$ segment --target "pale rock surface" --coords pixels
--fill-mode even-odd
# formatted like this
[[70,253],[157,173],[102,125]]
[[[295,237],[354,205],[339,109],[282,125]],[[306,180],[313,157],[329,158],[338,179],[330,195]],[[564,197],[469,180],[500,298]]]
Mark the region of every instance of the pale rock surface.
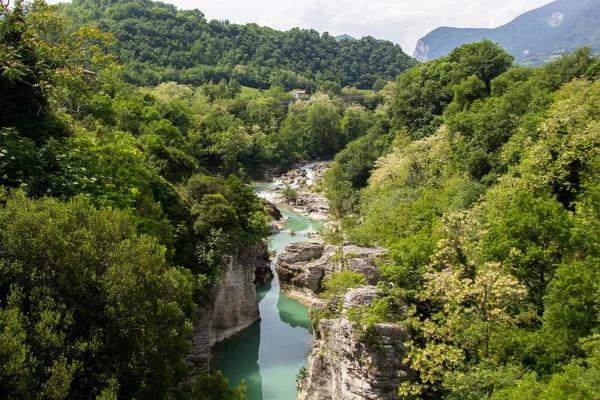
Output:
[[[316,183],[323,175],[331,165],[331,161],[320,161],[302,165],[298,165],[294,168],[279,176],[274,176],[270,174],[264,177],[268,180],[272,180],[277,186],[271,190],[258,194],[273,203],[280,204],[284,204],[300,214],[315,220],[326,220],[329,212],[328,202],[323,194],[314,192],[313,189]],[[283,195],[283,187],[290,186],[296,189],[297,193],[296,198],[288,201]]]
[[306,374],[298,382],[299,400],[353,400],[374,399],[388,400],[399,399],[398,388],[402,381],[414,379],[415,373],[402,362],[406,354],[405,342],[411,339],[401,325],[393,324],[374,324],[384,349],[378,352],[364,341],[361,335],[361,328],[347,318],[348,310],[370,304],[378,296],[376,287],[370,286],[363,286],[358,288],[348,290],[344,296],[342,311],[338,319],[322,319],[319,323],[319,337],[315,339],[314,345],[309,356]]
[[190,352],[186,358],[186,362],[192,367],[189,376],[194,376],[208,371],[208,366],[210,359],[210,349],[212,345],[233,335],[260,319],[255,283],[260,283],[273,276],[269,264],[269,256],[267,244],[262,242],[256,245],[241,249],[233,256],[223,257],[219,284],[214,287],[206,300],[201,302],[208,305],[197,309],[197,322],[193,333],[190,338],[192,344]]
[[302,243],[289,243],[278,258],[276,268],[282,289],[293,296],[304,300],[312,297],[313,301],[318,303],[317,294],[321,292],[321,286],[323,279],[331,274],[345,269],[357,273],[363,274],[372,286],[380,280],[380,273],[376,266],[377,260],[388,252],[380,247],[369,248],[350,245],[342,246],[341,251],[339,247],[313,242],[304,242]]

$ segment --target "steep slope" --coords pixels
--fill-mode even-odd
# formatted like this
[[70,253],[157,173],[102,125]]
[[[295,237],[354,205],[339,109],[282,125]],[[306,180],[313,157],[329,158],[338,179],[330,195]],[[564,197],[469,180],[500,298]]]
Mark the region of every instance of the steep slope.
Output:
[[600,49],[600,0],[557,0],[549,4],[521,15],[506,25],[493,29],[473,29],[442,27],[436,29],[418,41],[413,56],[420,61],[425,61],[435,59],[445,55],[462,44],[475,42],[485,39],[498,43],[507,51],[515,56],[515,60],[522,64],[538,64],[547,62],[562,54],[571,52],[581,46],[591,46],[596,50]]

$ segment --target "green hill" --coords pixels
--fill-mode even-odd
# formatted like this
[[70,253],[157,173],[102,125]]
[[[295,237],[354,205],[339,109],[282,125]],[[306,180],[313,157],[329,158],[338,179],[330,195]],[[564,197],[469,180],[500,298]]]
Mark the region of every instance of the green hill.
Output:
[[416,62],[392,42],[367,37],[357,40],[337,40],[327,33],[320,34],[316,31],[297,28],[284,32],[253,24],[239,25],[226,21],[208,20],[200,10],[179,10],[173,5],[147,0],[75,0],[71,3],[60,5],[60,12],[69,16],[76,26],[95,25],[103,31],[114,33],[119,42],[111,50],[126,67],[125,76],[129,82],[144,85],[155,85],[166,80],[189,84],[199,84],[233,78],[244,86],[266,88],[274,84],[290,89],[295,88],[314,89],[320,82],[333,81],[343,86],[351,85],[369,89],[378,78],[390,80]]
[[472,29],[441,27],[436,29],[418,41],[413,56],[420,61],[425,61],[435,59],[450,53],[453,49],[463,44],[488,39],[499,44],[515,57],[516,61],[522,64],[540,64],[553,60],[561,54],[573,52],[577,47],[590,46],[596,50],[600,49],[600,0],[557,0],[549,4],[521,15],[506,25],[493,29]]

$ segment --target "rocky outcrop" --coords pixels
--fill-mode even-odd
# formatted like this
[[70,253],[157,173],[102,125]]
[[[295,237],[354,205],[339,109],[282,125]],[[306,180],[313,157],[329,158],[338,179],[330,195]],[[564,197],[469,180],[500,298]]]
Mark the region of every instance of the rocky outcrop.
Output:
[[309,356],[306,370],[298,382],[299,400],[328,400],[399,399],[398,388],[402,381],[414,379],[414,372],[402,362],[406,354],[405,343],[411,338],[400,324],[375,324],[373,328],[379,344],[376,349],[368,343],[362,333],[364,329],[348,319],[348,310],[370,304],[378,296],[376,288],[372,286],[364,286],[346,291],[343,301],[342,311],[338,319],[322,319],[318,325],[319,336],[315,340],[313,348]]
[[249,326],[260,318],[255,285],[263,283],[273,276],[270,266],[268,247],[266,243],[262,242],[256,245],[241,249],[233,256],[225,256],[222,260],[221,273],[219,282],[201,303],[206,305],[198,308],[196,312],[197,320],[191,339],[192,346],[190,352],[186,358],[186,362],[191,366],[191,376],[208,371],[208,364],[210,360],[210,346],[236,333]]
[[246,253],[241,257],[247,256],[246,261],[242,257],[241,262],[249,262],[248,263],[249,268],[254,270],[254,285],[259,286],[264,284],[274,277],[271,267],[271,255],[268,248],[268,244],[263,241],[256,245],[251,247],[250,254]]
[[262,199],[265,205],[265,209],[267,213],[272,219],[277,220],[281,220],[283,217],[280,210],[277,207],[274,203],[266,199]]
[[269,222],[269,234],[275,234],[280,232],[285,222],[285,219],[281,213],[281,212],[274,203],[265,198],[261,198],[265,206],[265,210],[267,214],[271,219]]
[[329,207],[328,202],[324,195],[318,193],[314,193],[308,190],[302,188],[298,190],[297,197],[285,202],[287,206],[291,206],[294,211],[309,217],[310,219],[319,220],[326,220],[329,212]]
[[496,43],[509,53],[514,56],[516,63],[530,66],[544,64],[557,59],[559,55],[573,53],[576,49],[586,46],[596,49],[600,49],[600,13],[597,0],[555,0],[541,7],[523,13],[507,24],[492,29],[486,28],[467,28],[439,27],[429,33],[418,41],[413,56],[420,62],[437,59],[448,54],[461,45],[478,42],[486,39]]
[[296,167],[286,172],[286,173],[275,179],[275,181],[279,181],[285,185],[294,186],[311,186],[317,181],[322,178],[324,174],[331,165],[331,161],[323,161],[319,162],[314,162]]
[[424,41],[420,39],[417,43],[415,49],[413,53],[413,57],[418,61],[424,63],[422,62],[427,62],[429,59],[428,55],[429,47]]
[[[275,177],[271,175],[267,176],[275,183],[274,187],[260,191],[258,195],[266,199],[272,203],[280,204],[284,204],[295,211],[312,219],[319,220],[324,220],[328,218],[329,208],[327,200],[323,194],[314,192],[315,184],[323,175],[330,166],[332,162],[315,162],[303,165],[292,169],[282,175]],[[287,185],[296,189],[296,196],[292,199],[287,199],[283,194],[284,189]],[[272,229],[276,232],[276,225],[272,225]]]
[[256,276],[262,277],[270,274],[268,249],[266,243],[262,242],[257,245],[239,250],[235,256],[225,256],[222,262],[221,277],[216,290],[215,300],[213,304],[213,315],[209,337],[211,345],[228,337],[238,332],[260,318],[255,286]]
[[363,274],[369,283],[373,285],[379,281],[380,275],[376,265],[377,260],[386,254],[386,250],[381,248],[369,248],[350,245],[339,247],[312,242],[290,243],[278,257],[276,268],[282,290],[296,297],[312,303],[317,301],[316,295],[321,292],[322,279],[334,272],[345,270]]

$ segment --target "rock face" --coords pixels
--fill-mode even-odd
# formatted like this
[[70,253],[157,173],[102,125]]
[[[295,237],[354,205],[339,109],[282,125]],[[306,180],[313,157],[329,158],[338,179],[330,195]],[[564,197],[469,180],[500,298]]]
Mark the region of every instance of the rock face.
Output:
[[410,339],[402,326],[394,324],[374,324],[382,346],[378,351],[365,342],[360,333],[361,328],[347,318],[348,310],[369,304],[378,296],[374,286],[364,286],[349,290],[344,296],[342,312],[338,319],[322,319],[319,323],[320,337],[316,339],[308,361],[306,372],[298,382],[299,400],[327,400],[400,399],[397,393],[401,381],[414,379],[414,372],[402,363],[406,352],[404,343]]
[[376,260],[386,254],[386,250],[381,248],[367,248],[349,245],[341,248],[330,245],[326,245],[319,243],[306,242],[302,243],[289,243],[278,258],[276,269],[282,289],[294,296],[306,299],[310,302],[317,302],[316,294],[320,293],[322,279],[334,272],[338,272],[344,269],[364,275],[369,283],[373,285],[377,283],[380,278],[380,274],[376,266]]
[[329,207],[327,199],[322,194],[310,192],[304,188],[300,188],[296,198],[286,202],[287,205],[293,207],[293,210],[312,219],[319,220],[326,220],[329,212]]
[[260,318],[255,285],[255,272],[258,268],[262,269],[264,263],[262,246],[255,246],[238,252],[235,256],[225,256],[222,262],[221,278],[216,291],[215,300],[213,304],[213,316],[209,336],[212,345],[238,332]]
[[447,55],[454,49],[464,44],[472,43],[487,39],[502,46],[506,51],[514,56],[517,63],[527,65],[537,65],[553,61],[561,54],[573,53],[578,48],[588,46],[596,49],[600,48],[600,8],[597,0],[556,0],[541,7],[522,14],[509,23],[493,29],[440,27],[434,30],[418,41],[413,56],[420,62],[431,60]]
[[417,43],[415,49],[413,53],[413,57],[418,60],[416,61],[423,62],[427,62],[429,59],[428,53],[429,49],[429,47],[421,38]]
[[210,360],[210,347],[217,342],[223,340],[247,327],[260,318],[255,283],[262,283],[272,277],[272,272],[269,265],[269,256],[267,244],[263,242],[253,246],[241,249],[233,256],[223,256],[220,281],[207,296],[206,301],[202,302],[206,305],[197,309],[197,322],[193,333],[191,337],[192,347],[185,361],[192,367],[189,375],[193,376],[208,371],[208,364]]
[[284,174],[274,180],[280,180],[284,185],[299,186],[305,185],[310,186],[320,179],[331,165],[331,161],[322,161],[318,162],[314,162],[296,167],[288,171]]
[[282,216],[281,212],[274,203],[266,199],[262,199],[262,200],[265,204],[265,208],[268,214],[272,219],[277,220],[281,220],[283,216]]

